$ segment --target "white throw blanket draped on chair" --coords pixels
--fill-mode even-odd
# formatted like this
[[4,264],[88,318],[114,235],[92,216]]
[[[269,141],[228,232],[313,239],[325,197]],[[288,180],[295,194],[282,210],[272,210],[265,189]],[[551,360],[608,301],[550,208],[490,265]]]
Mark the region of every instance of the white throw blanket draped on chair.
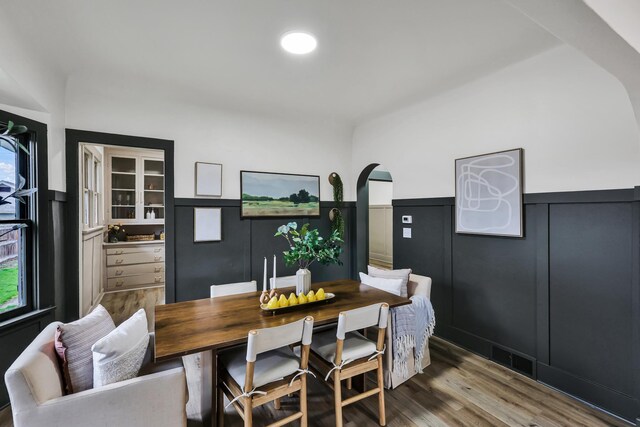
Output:
[[405,378],[409,376],[408,367],[408,359],[413,349],[416,369],[420,373],[422,373],[422,360],[424,356],[424,348],[427,338],[433,335],[435,324],[435,314],[431,303],[429,299],[423,296],[411,296],[412,304],[391,309],[392,326],[393,340],[392,344],[393,358],[393,371]]

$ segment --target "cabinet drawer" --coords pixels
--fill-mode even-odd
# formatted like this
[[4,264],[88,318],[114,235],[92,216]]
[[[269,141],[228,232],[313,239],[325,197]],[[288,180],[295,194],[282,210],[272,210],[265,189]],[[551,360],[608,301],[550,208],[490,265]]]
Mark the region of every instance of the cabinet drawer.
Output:
[[129,247],[109,248],[108,247],[106,251],[107,255],[119,255],[135,253],[147,253],[164,254],[164,245],[154,245],[152,246],[141,246]]
[[138,264],[107,267],[107,278],[112,278],[123,277],[140,274],[151,273],[164,273],[164,263],[149,263],[145,264]]
[[107,290],[113,290],[134,287],[149,285],[160,285],[164,284],[164,272],[160,273],[149,273],[117,278],[107,278]]
[[134,253],[118,255],[107,255],[107,267],[115,266],[135,264],[148,263],[164,263],[164,254],[162,253],[158,254],[150,252],[142,252],[140,253]]

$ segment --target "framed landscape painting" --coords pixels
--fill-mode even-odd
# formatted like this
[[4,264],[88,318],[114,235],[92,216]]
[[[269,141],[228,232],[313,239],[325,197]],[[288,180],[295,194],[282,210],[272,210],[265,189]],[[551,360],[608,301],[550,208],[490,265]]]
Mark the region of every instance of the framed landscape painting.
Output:
[[522,186],[522,148],[464,158],[455,160],[455,195],[456,215],[455,219],[456,233],[469,234],[478,234],[509,237],[523,237]]
[[247,171],[241,171],[241,216],[245,218],[268,217],[294,217],[298,216],[313,217],[320,217],[320,180],[319,176]]

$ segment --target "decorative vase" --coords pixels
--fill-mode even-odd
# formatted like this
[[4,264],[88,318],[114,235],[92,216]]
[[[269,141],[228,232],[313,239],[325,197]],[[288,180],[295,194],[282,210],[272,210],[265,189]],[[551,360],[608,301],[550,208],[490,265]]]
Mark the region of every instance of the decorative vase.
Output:
[[306,295],[311,289],[311,272],[307,269],[299,269],[296,273],[296,294],[304,293]]

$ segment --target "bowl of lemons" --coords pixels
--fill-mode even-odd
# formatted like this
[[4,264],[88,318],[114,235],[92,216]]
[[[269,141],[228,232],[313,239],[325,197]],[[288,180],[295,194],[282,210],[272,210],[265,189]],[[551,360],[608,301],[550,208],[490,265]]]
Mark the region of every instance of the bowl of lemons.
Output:
[[311,290],[306,294],[302,293],[298,295],[292,292],[288,296],[284,293],[279,295],[277,294],[270,299],[268,303],[259,305],[264,313],[273,314],[287,312],[309,306],[319,304],[331,302],[332,299],[335,298],[335,294],[329,292],[325,292],[323,288],[319,288],[317,291]]

